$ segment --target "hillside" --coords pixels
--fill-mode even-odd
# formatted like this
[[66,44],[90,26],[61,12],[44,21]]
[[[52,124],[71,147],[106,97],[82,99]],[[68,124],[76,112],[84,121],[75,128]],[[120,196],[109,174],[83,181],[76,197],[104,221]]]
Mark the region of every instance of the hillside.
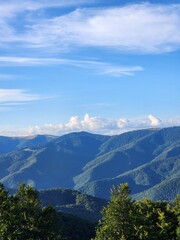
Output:
[[2,154],[17,150],[28,147],[40,147],[49,142],[52,140],[56,139],[56,137],[55,136],[43,135],[36,135],[38,136],[24,137],[8,137],[0,136],[0,154]]
[[0,156],[0,164],[1,168],[0,175],[1,181],[7,186],[12,188],[16,188],[18,182],[24,181],[32,184],[38,189],[58,188],[59,187],[69,188],[73,188],[74,184],[73,179],[74,177],[82,172],[82,169],[85,164],[94,158],[98,152],[98,149],[102,143],[102,142],[109,137],[97,135],[90,134],[81,132],[81,133],[68,134],[46,144],[42,147],[34,148],[26,148],[5,154]]
[[[38,189],[67,188],[78,190],[87,194],[103,198],[109,198],[111,186],[123,183],[128,182],[132,191],[133,197],[137,198],[147,196],[155,200],[160,199],[172,200],[176,194],[180,192],[180,188],[178,182],[180,178],[180,127],[173,127],[161,129],[148,129],[129,132],[114,136],[107,136],[92,134],[86,132],[74,133],[69,134],[56,138],[51,137],[50,139],[46,136],[40,136],[44,140],[35,145],[35,142],[30,141],[28,146],[26,141],[20,145],[16,144],[16,148],[13,152],[11,147],[8,153],[6,147],[4,151],[1,144],[1,152],[6,152],[5,154],[0,154],[0,181],[10,188],[16,188],[18,182],[25,182],[34,186]],[[10,139],[6,139],[2,137],[4,146],[7,146]]]
[[101,211],[103,207],[107,205],[107,200],[101,199],[84,194],[81,193],[77,191],[68,189],[52,189],[48,190],[43,190],[39,191],[39,195],[40,199],[43,203],[44,206],[51,205],[59,212],[68,213],[89,221],[92,222],[97,222],[101,217],[100,211]]

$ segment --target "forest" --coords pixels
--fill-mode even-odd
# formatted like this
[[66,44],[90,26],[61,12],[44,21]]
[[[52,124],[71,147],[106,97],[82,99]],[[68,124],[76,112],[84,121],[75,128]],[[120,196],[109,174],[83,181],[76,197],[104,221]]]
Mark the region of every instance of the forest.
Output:
[[51,206],[43,206],[41,201],[39,199],[39,193],[32,187],[24,184],[20,184],[17,191],[13,194],[9,194],[8,192],[2,184],[0,186],[0,239],[5,240],[81,240],[146,240],[157,240],[161,239],[166,240],[180,240],[180,195],[177,195],[173,202],[159,201],[153,201],[147,198],[140,200],[134,200],[131,198],[129,185],[126,183],[113,188],[111,191],[111,199],[107,205],[101,210],[102,218],[99,222],[95,224],[71,215],[58,212]]

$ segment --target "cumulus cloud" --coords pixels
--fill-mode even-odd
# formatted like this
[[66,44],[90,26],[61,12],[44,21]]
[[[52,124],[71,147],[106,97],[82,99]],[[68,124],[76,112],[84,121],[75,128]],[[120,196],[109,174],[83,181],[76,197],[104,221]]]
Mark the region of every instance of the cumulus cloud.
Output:
[[[0,18],[1,39],[0,44],[9,42],[20,43],[25,47],[29,47],[49,49],[59,51],[76,47],[89,47],[112,48],[120,51],[124,51],[146,53],[159,53],[173,51],[180,48],[180,4],[133,4],[119,7],[103,8],[79,8],[73,11],[63,15],[55,17],[50,17],[42,16],[40,19],[37,10],[43,8],[52,7],[53,3],[57,6],[61,7],[59,1],[54,1],[42,3],[42,1],[23,1],[22,5],[13,1],[13,6],[7,4],[5,5],[1,4],[0,11],[2,15]],[[10,22],[6,18],[18,17],[19,10],[24,12],[26,21],[22,22],[23,32],[18,32],[18,29]],[[26,17],[27,10],[33,12],[32,17]],[[76,1],[70,1],[71,5]],[[62,1],[63,4],[65,5],[65,1]],[[2,9],[4,9],[4,14]]]
[[155,127],[159,125],[160,125],[161,121],[161,120],[151,114],[148,116],[149,122],[150,120],[150,125],[152,126],[156,126]]
[[125,118],[111,119],[107,119],[96,116],[91,117],[89,114],[85,114],[85,116],[81,119],[77,116],[72,116],[67,123],[55,124],[46,124],[42,127],[38,126],[33,126],[29,127],[26,134],[30,135],[39,134],[44,134],[61,135],[72,132],[87,131],[94,133],[104,134],[109,135],[119,134],[127,131],[136,130],[144,128],[160,127],[164,127],[180,125],[180,117],[175,118],[171,119],[167,119],[161,120],[151,114],[146,117],[141,117],[129,119]]
[[129,120],[124,118],[121,118],[117,120],[117,128],[119,129],[123,128],[127,126],[129,122]]
[[165,127],[176,126],[180,126],[180,117],[176,117],[167,119],[160,119],[156,117],[151,114],[147,116],[142,117],[130,118],[126,118],[108,119],[97,116],[90,116],[89,114],[85,114],[83,118],[76,116],[72,116],[66,123],[62,123],[56,124],[48,123],[43,126],[38,125],[32,126],[22,129],[18,129],[15,126],[13,129],[9,128],[0,130],[0,135],[13,136],[29,136],[39,134],[47,134],[59,136],[69,133],[74,132],[87,131],[93,133],[103,134],[108,135],[116,135],[125,132],[134,130],[158,127],[158,128]]

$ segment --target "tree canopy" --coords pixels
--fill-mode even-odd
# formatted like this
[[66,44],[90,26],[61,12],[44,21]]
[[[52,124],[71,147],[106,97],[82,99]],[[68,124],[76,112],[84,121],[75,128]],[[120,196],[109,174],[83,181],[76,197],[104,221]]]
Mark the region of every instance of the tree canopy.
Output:
[[[160,240],[180,240],[180,195],[177,196],[172,205],[164,201],[158,201],[154,202],[146,198],[140,201],[131,200],[129,184],[123,184],[113,188],[111,199],[106,207],[103,208],[102,213],[102,219],[99,223],[96,229],[96,235],[94,240]],[[33,188],[23,184],[19,185],[17,192],[11,196],[1,183],[0,185],[0,240],[60,240],[64,239],[69,240],[78,240],[82,239],[87,240],[94,236],[94,226],[81,219],[60,213],[57,214],[55,210],[50,206],[43,207],[38,197],[38,192]]]
[[17,192],[13,196],[9,195],[7,191],[5,190],[3,185],[1,183],[0,188],[0,239],[7,240],[17,239],[18,240],[42,240],[40,239],[47,240],[57,240],[61,239],[58,233],[58,229],[56,224],[57,222],[57,216],[55,210],[51,206],[43,207],[42,208],[41,203],[38,198],[38,194],[36,190],[29,186],[25,186],[24,184],[19,185]]
[[95,240],[157,240],[161,239],[166,240],[174,240],[178,239],[179,233],[178,222],[179,200],[174,201],[177,203],[173,206],[164,201],[158,201],[154,202],[148,199],[144,199],[140,201],[136,201],[131,199],[130,194],[130,190],[127,183],[113,188],[112,193],[111,199],[107,207],[104,208],[102,212],[102,220],[100,221],[96,230],[96,235]]

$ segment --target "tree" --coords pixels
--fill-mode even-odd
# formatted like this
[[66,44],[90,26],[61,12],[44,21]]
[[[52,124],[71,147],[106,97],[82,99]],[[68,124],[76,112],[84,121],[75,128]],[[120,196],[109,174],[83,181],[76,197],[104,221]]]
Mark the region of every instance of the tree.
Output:
[[176,231],[177,236],[177,240],[180,240],[180,194],[178,194],[175,199],[174,202],[174,209],[173,209],[176,216],[177,216],[178,224]]
[[102,220],[97,227],[95,240],[127,240],[131,239],[132,240],[136,238],[134,238],[133,219],[133,202],[131,201],[130,194],[130,190],[128,184],[123,184],[121,185],[113,188],[111,196],[111,200],[108,205],[108,206],[103,209],[102,214]]
[[[176,240],[177,217],[174,212],[179,216],[179,204],[180,206],[179,197],[175,202],[175,206],[173,211],[173,207],[164,201],[158,201],[154,202],[148,199],[145,199],[141,201],[132,201],[130,197],[130,192],[128,184],[123,184],[118,187],[112,189],[112,196],[110,201],[107,207],[103,209],[102,214],[102,220],[97,227],[95,240],[157,240],[161,239],[166,240]],[[177,230],[178,237],[179,235],[179,227]]]
[[5,191],[3,186],[1,184],[0,191],[0,235],[0,239],[7,240],[11,239],[24,240],[24,239],[29,240],[56,240],[61,239],[58,233],[58,230],[56,224],[58,222],[56,213],[54,209],[49,206],[43,208],[38,198],[38,193],[32,187],[21,184],[18,188],[17,193],[13,196],[9,196],[7,192]]
[[3,185],[1,183],[0,185],[0,239],[11,239],[12,232],[14,231],[14,219],[13,217],[14,213],[14,209],[13,198],[10,196],[9,196],[7,191],[5,190]]
[[145,198],[144,200],[134,202],[134,210],[135,210],[134,214],[135,218],[134,222],[134,226],[138,239],[147,240],[151,239],[152,240],[157,240],[161,239],[166,240],[170,240],[168,239],[174,240],[176,239],[175,228],[176,230],[177,220],[175,215],[173,212],[172,208],[167,202],[163,201],[158,201],[154,202],[149,199]]

